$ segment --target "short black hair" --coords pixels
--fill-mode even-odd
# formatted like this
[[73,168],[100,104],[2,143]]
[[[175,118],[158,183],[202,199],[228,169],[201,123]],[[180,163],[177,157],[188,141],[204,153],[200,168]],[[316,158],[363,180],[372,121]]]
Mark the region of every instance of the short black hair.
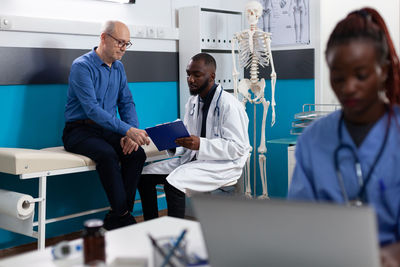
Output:
[[205,64],[205,65],[213,67],[216,71],[216,62],[214,58],[210,54],[206,53],[199,53],[195,55],[192,58],[191,57],[192,61],[196,61],[203,60]]

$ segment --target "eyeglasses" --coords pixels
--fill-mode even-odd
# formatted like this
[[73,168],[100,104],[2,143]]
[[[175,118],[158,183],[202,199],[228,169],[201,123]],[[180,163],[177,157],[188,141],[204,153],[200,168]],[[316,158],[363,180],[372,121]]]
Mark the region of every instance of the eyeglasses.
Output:
[[114,39],[116,41],[119,48],[123,48],[125,45],[126,49],[127,49],[131,47],[132,45],[133,44],[129,41],[130,42],[125,42],[114,37],[110,34],[107,33],[107,35]]

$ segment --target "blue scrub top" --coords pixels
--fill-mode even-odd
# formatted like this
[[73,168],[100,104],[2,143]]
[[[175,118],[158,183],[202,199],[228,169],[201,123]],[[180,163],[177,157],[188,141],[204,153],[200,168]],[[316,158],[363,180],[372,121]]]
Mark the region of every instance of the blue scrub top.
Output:
[[[288,195],[288,199],[295,200],[326,201],[328,202],[344,203],[343,195],[339,185],[334,163],[334,151],[339,146],[338,125],[341,115],[341,111],[337,111],[324,118],[318,120],[308,127],[298,139],[296,146],[296,165]],[[366,188],[366,194],[369,204],[376,211],[378,223],[380,244],[383,245],[399,241],[400,190],[400,111],[398,107],[394,107],[394,113],[390,120],[389,135],[381,157],[376,165]],[[383,143],[388,123],[388,113],[386,113],[372,128],[358,149],[354,143],[343,121],[342,130],[342,143],[350,145],[360,161],[363,177],[367,175]],[[360,189],[355,170],[355,158],[349,150],[343,148],[338,155],[340,169],[349,199],[354,199]]]

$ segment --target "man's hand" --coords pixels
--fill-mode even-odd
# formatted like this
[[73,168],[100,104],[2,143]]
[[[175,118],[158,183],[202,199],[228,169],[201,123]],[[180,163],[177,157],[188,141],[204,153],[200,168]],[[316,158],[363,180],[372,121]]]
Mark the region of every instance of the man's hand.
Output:
[[126,135],[127,136],[130,138],[140,146],[145,144],[149,145],[150,141],[146,132],[146,131],[139,129],[131,127],[127,132]]
[[200,138],[197,136],[192,135],[189,137],[185,137],[176,139],[175,142],[177,144],[183,147],[193,150],[199,150],[200,142]]
[[400,248],[400,243],[396,243],[389,245],[382,248],[380,250],[381,266],[384,267],[396,267],[400,266],[400,254],[399,256]]
[[139,147],[139,145],[130,138],[127,136],[120,138],[120,144],[123,151],[124,155],[130,154],[134,151],[138,151],[137,150]]

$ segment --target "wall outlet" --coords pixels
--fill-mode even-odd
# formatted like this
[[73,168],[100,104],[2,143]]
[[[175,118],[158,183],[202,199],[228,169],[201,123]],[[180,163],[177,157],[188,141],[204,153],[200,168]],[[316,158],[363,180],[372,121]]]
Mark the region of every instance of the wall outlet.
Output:
[[10,30],[12,26],[12,21],[8,18],[0,18],[0,29],[3,30]]
[[134,26],[132,34],[133,37],[139,37],[143,38],[146,37],[146,32],[147,30],[145,26]]
[[167,35],[166,34],[165,28],[161,27],[159,28],[157,28],[157,38],[163,38]]
[[150,38],[156,38],[157,31],[156,27],[154,27],[148,26],[147,29],[147,37]]

